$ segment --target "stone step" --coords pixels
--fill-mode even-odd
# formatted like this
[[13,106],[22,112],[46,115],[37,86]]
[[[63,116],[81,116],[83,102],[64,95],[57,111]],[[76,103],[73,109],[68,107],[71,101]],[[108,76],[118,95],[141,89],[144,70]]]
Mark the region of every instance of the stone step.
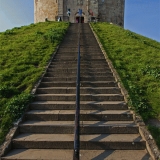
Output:
[[[132,121],[133,119],[133,115],[129,112],[131,111],[125,110],[80,110],[80,120],[83,121],[98,121],[96,120],[103,121]],[[75,119],[75,110],[33,110],[26,112],[25,117],[27,120],[38,121],[36,120],[43,121],[74,121]]]
[[[87,43],[92,46],[92,45],[96,44],[97,46],[98,44],[94,36],[95,35],[90,35],[88,36],[83,37],[85,38],[80,38],[80,44],[81,46],[83,42],[84,43],[86,44]],[[78,32],[76,36],[76,34],[74,35],[69,36],[71,37],[65,38],[64,39],[62,45],[63,46],[64,44],[66,48],[67,44],[72,43],[73,48],[74,47],[76,47],[76,45],[73,45],[73,44],[78,43],[78,36],[77,38]]]
[[[87,68],[92,67],[96,68],[99,67],[103,67],[108,66],[106,63],[106,61],[100,63],[98,62],[88,61],[88,64],[87,62],[83,62],[82,60],[81,65],[82,69],[84,67],[89,67]],[[77,62],[67,63],[69,62],[62,61],[61,63],[57,62],[51,62],[51,65],[49,66],[64,66],[65,65],[67,67],[76,66],[77,68]]]
[[[92,56],[90,57],[95,56],[99,56],[105,58],[103,54],[99,52],[95,51],[97,52],[84,52],[80,53],[80,57],[85,57],[88,56],[86,57]],[[65,51],[67,52],[58,52],[54,55],[57,56],[61,57],[66,56],[73,56],[77,58],[78,54],[77,50],[76,52],[69,52]]]
[[[63,62],[72,63],[76,63],[77,61],[77,57],[63,58],[59,58],[57,57],[53,59],[53,62],[59,62],[59,61]],[[81,58],[80,60],[81,64],[83,62],[84,63],[88,63],[86,62],[92,61],[96,63],[104,62],[105,64],[106,60],[106,58],[105,60],[102,56],[102,58],[91,58],[93,59],[89,58]]]
[[[13,149],[6,157],[2,157],[2,160],[43,160],[69,160],[73,159],[73,149],[46,149]],[[125,160],[151,160],[149,155],[146,150],[80,150],[80,159],[83,160]]]
[[[64,60],[60,58],[55,58],[54,57],[53,62],[57,62],[62,61],[63,62],[64,61],[69,63],[73,63],[77,62],[77,58],[69,59],[64,59]],[[97,63],[106,62],[106,59],[102,58],[93,59],[89,59],[85,58],[86,59],[81,59],[81,62],[88,62],[90,60],[93,62]]]
[[[92,40],[90,41],[89,41],[85,43],[85,41],[80,41],[83,43],[81,44],[80,45],[80,51],[86,50],[89,49],[95,49],[97,52],[97,50],[102,53],[102,51],[99,46],[100,45],[96,43],[93,43],[96,42],[96,40]],[[74,41],[72,40],[67,42],[70,42],[68,43],[64,42],[66,43],[59,46],[61,47],[58,49],[62,48],[61,49],[69,48],[69,49],[73,48],[74,49],[78,49],[78,44],[76,40],[75,43],[71,45],[70,44]],[[88,54],[92,54],[92,52],[88,52]],[[92,41],[94,42],[92,43],[89,43]],[[59,52],[59,49],[58,51]]]
[[[51,63],[49,67],[49,68],[53,68],[57,69],[55,68],[59,69],[63,69],[64,66],[66,69],[71,68],[76,69],[77,67],[77,63],[73,64],[68,64],[68,65],[65,63]],[[96,65],[92,64],[93,65],[89,64],[82,64],[80,65],[81,69],[85,69],[86,68],[91,69],[100,68],[98,69],[105,68],[107,69],[109,66],[108,65],[104,63],[105,64],[94,64]]]
[[[94,35],[92,35],[94,34],[90,32],[90,31],[86,33],[85,34],[83,30],[82,33],[83,31],[83,39],[81,36],[80,39],[81,43],[82,41],[87,42],[86,39],[88,40],[92,40],[90,41],[94,40],[95,40],[95,41],[97,45],[97,42]],[[78,39],[78,32],[73,33],[75,34],[72,33],[69,37],[64,37],[63,43],[69,41],[77,41]],[[91,42],[90,44],[92,44]]]
[[[106,121],[81,121],[80,124],[80,134],[122,134],[135,134],[139,133],[139,129],[138,126],[135,125],[133,121]],[[24,123],[20,124],[19,131],[21,133],[36,133],[45,134],[43,133],[50,134],[74,134],[74,128],[75,122],[73,121],[25,121]]]
[[[84,37],[82,37],[84,38],[80,37],[80,42],[89,42],[85,40],[87,39],[88,40],[94,40],[96,44],[97,42],[94,36],[91,32],[87,32],[89,33],[85,33],[86,35],[83,34]],[[73,41],[71,42],[76,41],[78,41],[78,32],[74,34],[69,35],[71,36],[66,37],[63,39],[63,43],[61,44],[65,44],[67,42]],[[91,42],[90,45],[92,44]]]
[[[141,138],[139,134],[95,134],[93,135],[81,135],[80,137],[81,141],[80,145],[80,149],[97,150],[106,149],[131,150],[131,149],[138,150],[144,150],[146,142]],[[12,140],[12,145],[14,148],[18,148],[27,149],[27,148],[32,149],[73,149],[73,146],[74,134],[33,134],[25,133],[19,135]]]
[[[83,94],[120,94],[121,92],[121,90],[117,87],[81,87],[80,89],[80,93]],[[75,94],[76,92],[76,87],[50,87],[48,88],[37,88],[36,93],[37,94]]]
[[[96,82],[92,81],[94,82],[86,81],[82,81],[81,83],[80,81],[80,86],[83,87],[115,87],[119,86],[117,84],[117,82],[111,81],[94,81]],[[69,82],[63,81],[59,82],[41,82],[39,86],[40,87],[59,87],[57,86],[64,87],[74,87],[76,86],[76,82],[72,81]]]
[[[70,63],[67,62],[61,61],[61,63],[57,62],[52,62],[49,67],[50,68],[55,68],[59,69],[68,68],[74,68],[72,69],[77,68],[77,61]],[[80,69],[91,69],[100,68],[104,68],[108,69],[109,67],[110,66],[106,65],[106,62],[96,63],[96,61],[94,66],[94,63],[84,62],[85,63],[81,63],[80,67],[82,68]],[[68,63],[68,65],[66,64]]]
[[[70,56],[66,55],[68,56],[66,56],[58,54],[55,56],[55,59],[61,59],[63,61],[68,60],[66,61],[71,60],[75,60],[76,59],[77,61],[77,55],[73,56],[74,55]],[[81,61],[87,60],[91,60],[94,59],[92,60],[99,59],[105,59],[103,55],[101,56],[97,55],[95,56],[89,55],[87,56],[81,56],[81,60],[80,58]]]
[[[97,77],[87,76],[83,77],[85,76],[81,77],[80,76],[80,81],[115,81],[115,78],[112,76],[105,76],[104,77],[98,76]],[[52,76],[54,77],[43,77],[42,82],[48,82],[63,81],[76,81],[76,77],[72,76],[74,77],[56,77]]]
[[[73,71],[67,72],[63,72],[63,73],[55,71],[51,71],[53,72],[46,72],[45,76],[48,77],[54,76],[59,77],[74,76],[78,75],[77,74],[77,72],[71,72]],[[113,72],[107,71],[109,72],[105,71],[107,72],[86,72],[88,71],[80,73],[80,76],[113,76]]]
[[[80,69],[81,74],[82,73],[89,72],[89,73],[92,72],[90,73],[95,72],[101,72],[99,73],[103,72],[101,73],[106,72],[111,72],[111,69],[109,68],[82,68],[84,69]],[[77,73],[75,72],[77,72],[77,68],[76,67],[74,68],[48,68],[47,71],[50,72],[62,72],[60,73],[68,72],[66,73],[71,72]]]
[[[80,109],[83,110],[95,110],[93,109],[102,110],[127,110],[128,108],[126,103],[122,101],[105,101],[101,102],[93,101],[81,101],[80,104]],[[75,108],[75,101],[35,101],[30,104],[30,109],[35,110],[67,110],[74,110]]]
[[[60,47],[58,50],[58,52],[77,52],[78,51],[78,47],[69,47],[71,48],[65,47]],[[87,48],[88,47],[84,48],[82,47],[80,50],[80,52],[93,52],[91,51],[96,52],[101,52],[99,53],[103,52],[99,49],[101,48],[91,48],[93,47]]]
[[[96,42],[95,44],[96,40],[89,40],[88,38],[88,42],[87,42],[83,40],[80,41],[80,46],[86,46],[84,45],[89,46],[93,47],[92,46],[94,47],[92,48],[97,48],[95,47],[99,48],[99,46]],[[67,40],[69,41],[65,40],[63,42],[63,47],[66,47],[64,46],[68,47],[72,47],[74,43],[75,48],[77,46],[78,48],[78,41],[74,41],[73,38],[71,39]],[[91,44],[92,41],[93,44]]]
[[[82,33],[83,32],[83,37],[80,37],[80,41],[88,42],[86,40],[86,39],[89,40],[87,39],[91,40],[95,40],[96,42],[97,44],[97,42],[94,35],[92,35],[94,34],[90,32],[92,31],[87,30],[89,31],[84,31],[84,30],[80,32]],[[76,36],[76,34],[71,36],[72,38],[72,36],[76,39],[78,38],[76,38],[78,34],[78,32]],[[91,42],[90,44],[92,44]]]
[[[105,101],[103,100],[108,101],[124,101],[124,96],[121,94],[80,94],[80,101]],[[76,93],[74,94],[36,94],[34,98],[34,100],[39,101],[72,101],[76,100]]]
[[[64,62],[73,63],[77,62],[77,57],[71,57],[65,58],[59,57],[61,58],[55,57],[53,60],[53,62],[60,62],[58,61]],[[86,62],[92,60],[96,63],[101,62],[106,62],[106,61],[103,57],[101,58],[96,58],[98,59],[94,58],[96,59],[92,58],[93,59],[89,58],[81,58],[80,61],[82,62]]]

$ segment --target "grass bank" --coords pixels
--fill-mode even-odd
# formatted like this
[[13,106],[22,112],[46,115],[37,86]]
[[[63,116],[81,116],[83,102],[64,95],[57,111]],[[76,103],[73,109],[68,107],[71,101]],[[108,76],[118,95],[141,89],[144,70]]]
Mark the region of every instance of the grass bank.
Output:
[[[124,29],[118,26],[112,24],[106,23],[92,23],[91,25],[98,36],[109,58],[112,62],[121,79],[123,85],[129,93],[129,104],[137,113],[141,115],[145,122],[150,118],[156,118],[160,119],[160,60],[160,43],[151,39],[142,36],[128,30],[124,30]],[[155,128],[149,127],[150,130],[157,139],[157,143],[160,149],[160,137],[159,132]]]
[[13,122],[19,118],[24,111],[27,105],[32,98],[32,96],[30,93],[33,87],[36,82],[40,77],[45,69],[45,67],[48,63],[53,53],[56,49],[58,45],[62,40],[69,25],[69,23],[61,22],[46,22],[42,23],[32,24],[28,26],[16,27],[10,30],[5,31],[0,33],[0,145],[4,140],[6,134],[12,126]]

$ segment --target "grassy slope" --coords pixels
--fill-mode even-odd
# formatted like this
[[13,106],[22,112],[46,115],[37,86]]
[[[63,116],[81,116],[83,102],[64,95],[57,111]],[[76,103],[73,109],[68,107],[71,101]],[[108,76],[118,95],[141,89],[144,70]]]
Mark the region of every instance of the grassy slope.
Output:
[[70,23],[46,22],[44,23],[32,24],[28,26],[18,27],[12,29],[5,32],[0,33],[0,143],[2,143],[6,134],[11,126],[12,126],[12,122],[19,118],[23,112],[28,102],[31,98],[30,93],[35,83],[40,77],[45,69],[45,67],[48,63],[51,56],[62,39],[69,24]]
[[[120,76],[124,86],[127,90],[129,94],[129,105],[133,107],[143,118],[145,121],[151,117],[160,119],[160,105],[159,107],[160,102],[159,97],[160,99],[160,43],[132,32],[128,30],[125,30],[121,27],[106,23],[92,23],[94,30],[98,36],[109,58],[112,62]],[[155,129],[157,141],[158,146],[160,147],[160,129]],[[154,128],[150,127],[150,128],[154,133]]]

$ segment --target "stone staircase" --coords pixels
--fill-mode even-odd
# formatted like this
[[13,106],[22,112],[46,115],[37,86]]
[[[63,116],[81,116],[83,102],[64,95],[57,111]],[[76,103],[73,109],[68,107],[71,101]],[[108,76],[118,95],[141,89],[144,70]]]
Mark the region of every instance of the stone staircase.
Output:
[[[105,159],[110,160],[147,160],[151,159],[150,155],[147,153],[145,140],[139,135],[139,127],[134,122],[132,113],[128,109],[127,105],[114,77],[96,40],[88,24],[82,24],[81,33],[81,69],[80,108],[81,106],[80,115],[80,149],[80,160],[101,160]],[[73,160],[74,127],[75,111],[76,89],[77,56],[77,49],[78,37],[77,33],[78,24],[71,24],[68,31],[53,60],[50,64],[41,82],[36,91],[34,102],[30,104],[30,110],[26,112],[24,121],[21,122],[18,128],[18,134],[12,139],[12,150],[1,159],[5,160],[22,160],[30,159],[34,160],[39,159],[49,160],[53,159],[56,160]]]

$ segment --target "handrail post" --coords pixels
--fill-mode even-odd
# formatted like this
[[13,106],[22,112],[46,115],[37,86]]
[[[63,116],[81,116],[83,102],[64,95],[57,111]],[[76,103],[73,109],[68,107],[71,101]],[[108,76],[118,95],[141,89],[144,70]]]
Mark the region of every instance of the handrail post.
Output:
[[78,57],[77,62],[77,73],[76,88],[76,105],[75,120],[74,138],[74,147],[73,160],[79,160],[79,156],[80,140],[80,134],[79,136],[80,130],[80,124],[79,120],[80,114],[80,24],[79,22],[78,38],[78,55],[77,59]]

